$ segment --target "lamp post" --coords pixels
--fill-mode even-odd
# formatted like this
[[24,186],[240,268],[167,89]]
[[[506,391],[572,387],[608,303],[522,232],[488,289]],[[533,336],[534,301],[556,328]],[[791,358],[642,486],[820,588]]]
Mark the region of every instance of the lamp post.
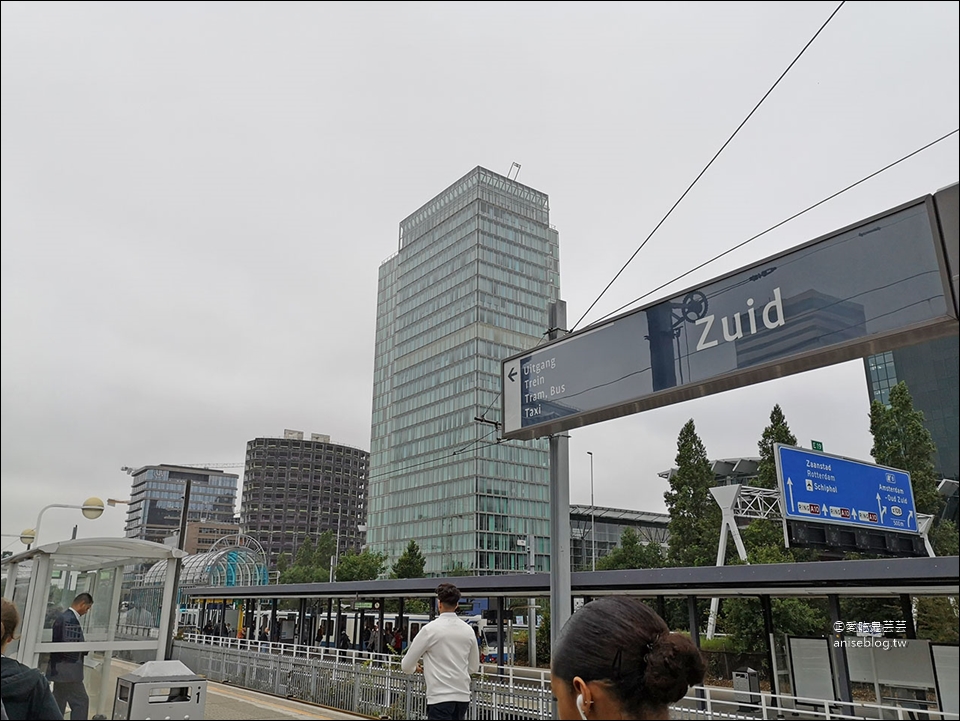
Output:
[[586,451],[590,458],[590,489],[591,511],[591,538],[592,560],[592,571],[596,571],[596,547],[595,524],[594,486],[594,466],[593,462],[594,458],[592,451]]
[[95,497],[91,497],[84,501],[83,505],[61,504],[51,504],[44,507],[40,510],[35,524],[32,529],[25,529],[20,536],[21,542],[25,543],[29,548],[31,544],[38,545],[39,533],[42,518],[45,511],[51,508],[63,508],[80,509],[85,517],[92,520],[100,517],[104,510],[104,502],[99,498]]
[[341,527],[342,511],[342,505],[338,504],[338,518],[336,538],[336,545],[334,559],[330,567],[329,582],[333,583],[335,575],[335,569],[339,562],[339,551]]

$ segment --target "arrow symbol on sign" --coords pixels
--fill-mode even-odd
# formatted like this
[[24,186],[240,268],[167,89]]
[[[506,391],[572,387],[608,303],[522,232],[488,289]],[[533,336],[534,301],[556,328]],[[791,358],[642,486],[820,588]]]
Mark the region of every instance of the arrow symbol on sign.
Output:
[[827,504],[823,504],[822,507],[822,514],[823,516],[827,516],[828,514]]
[[910,523],[910,522],[913,516],[913,512],[912,510],[908,512],[907,526],[908,525],[909,527]]
[[791,513],[795,513],[794,499],[792,493],[792,480],[788,477],[787,483],[790,500]]
[[877,498],[879,515],[880,523],[883,524],[883,519],[886,509],[881,503],[881,497],[879,492],[876,497]]
[[508,373],[508,377],[510,381],[514,382],[517,374],[517,372],[516,368],[511,368],[510,372]]

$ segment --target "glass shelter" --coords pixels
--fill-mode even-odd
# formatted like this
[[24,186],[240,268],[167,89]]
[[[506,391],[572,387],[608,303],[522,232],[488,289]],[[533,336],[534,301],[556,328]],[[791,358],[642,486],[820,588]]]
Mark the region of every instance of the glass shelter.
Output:
[[[86,652],[84,680],[90,700],[90,713],[111,714],[113,698],[111,661],[115,654],[146,656],[163,661],[170,628],[170,609],[173,598],[175,564],[167,564],[163,583],[147,602],[143,597],[131,604],[130,588],[137,585],[141,569],[186,555],[183,551],[153,542],[124,538],[95,538],[63,541],[49,544],[3,559],[4,596],[16,605],[21,617],[19,637],[8,646],[8,653],[26,665],[46,670],[50,652]],[[84,636],[83,642],[52,643],[53,624],[57,617],[70,606],[76,596],[85,592],[93,595],[94,605],[81,619]],[[131,613],[137,613],[136,623],[131,623]]]

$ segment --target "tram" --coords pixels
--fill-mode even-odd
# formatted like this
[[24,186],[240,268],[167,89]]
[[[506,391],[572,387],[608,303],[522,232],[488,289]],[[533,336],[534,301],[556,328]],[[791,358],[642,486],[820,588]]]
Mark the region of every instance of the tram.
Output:
[[[248,628],[252,628],[252,640],[348,649],[386,653],[403,653],[419,632],[432,619],[428,614],[391,612],[384,614],[383,627],[379,627],[380,611],[369,609],[307,609],[302,624],[298,610],[262,609],[255,610],[253,622],[248,624],[243,605],[221,599],[211,600],[204,609],[199,606],[180,609],[178,616],[178,628],[185,632],[203,633],[203,628],[212,629],[212,635],[246,637]],[[497,625],[488,620],[483,613],[463,613],[473,609],[472,604],[464,604],[460,617],[477,633],[482,662],[497,663],[500,645]],[[504,628],[504,654],[506,663],[512,663],[514,657],[513,624],[508,620]]]

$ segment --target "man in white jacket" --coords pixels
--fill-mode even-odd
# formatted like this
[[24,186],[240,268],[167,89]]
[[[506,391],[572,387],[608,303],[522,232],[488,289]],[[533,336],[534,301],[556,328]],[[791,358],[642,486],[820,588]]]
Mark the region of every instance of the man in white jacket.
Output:
[[409,674],[422,670],[425,677],[427,700],[427,718],[433,720],[464,720],[469,706],[471,674],[479,672],[480,665],[479,650],[475,634],[468,624],[458,617],[456,613],[461,595],[459,589],[452,584],[444,583],[437,588],[440,615],[421,629],[411,644],[401,663],[402,672]]

